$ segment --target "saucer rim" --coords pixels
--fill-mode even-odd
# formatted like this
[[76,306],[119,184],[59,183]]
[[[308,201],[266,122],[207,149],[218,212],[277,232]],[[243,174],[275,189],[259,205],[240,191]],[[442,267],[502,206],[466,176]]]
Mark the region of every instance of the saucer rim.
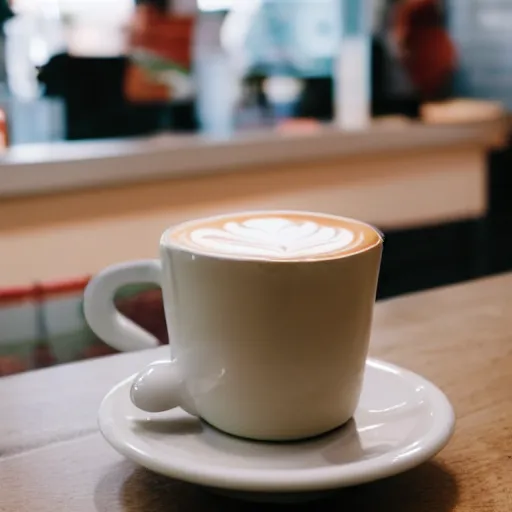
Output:
[[[340,466],[293,470],[283,469],[258,470],[243,468],[227,468],[221,465],[203,465],[181,459],[177,464],[171,460],[161,461],[146,454],[131,442],[119,438],[116,434],[115,421],[109,419],[105,416],[111,416],[105,411],[112,399],[133,381],[134,375],[116,384],[102,400],[98,415],[99,430],[105,439],[117,452],[136,463],[156,473],[178,480],[206,487],[243,492],[272,493],[292,493],[324,491],[362,484],[396,475],[413,468],[437,455],[447,444],[454,433],[455,425],[455,415],[453,407],[445,394],[433,383],[420,375],[397,365],[373,358],[368,358],[365,364],[376,370],[391,373],[405,380],[411,385],[422,386],[430,398],[431,408],[435,411],[433,424],[429,431],[421,437],[421,443],[418,448],[418,439],[397,450],[391,450],[374,458],[347,463]],[[389,461],[390,454],[394,454],[393,461]]]

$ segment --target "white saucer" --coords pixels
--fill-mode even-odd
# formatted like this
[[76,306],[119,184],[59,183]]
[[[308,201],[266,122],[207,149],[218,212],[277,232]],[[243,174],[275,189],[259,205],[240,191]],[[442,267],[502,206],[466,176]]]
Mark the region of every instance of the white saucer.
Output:
[[225,435],[179,409],[168,413],[151,415],[136,409],[130,402],[131,378],[117,385],[103,400],[99,413],[99,426],[106,440],[119,452],[128,458],[153,471],[177,479],[219,490],[255,493],[299,493],[331,490],[363,483],[397,474],[414,467],[431,458],[446,445],[454,429],[454,413],[448,400],[440,390],[422,377],[395,366],[375,360],[368,360],[363,392],[354,420],[342,428],[327,435],[312,440],[294,443],[270,443],[252,442]]

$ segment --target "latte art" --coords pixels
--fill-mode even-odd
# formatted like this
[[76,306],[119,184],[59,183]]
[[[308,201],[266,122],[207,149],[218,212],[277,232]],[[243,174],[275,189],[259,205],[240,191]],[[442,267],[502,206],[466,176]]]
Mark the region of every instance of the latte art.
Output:
[[164,237],[165,241],[193,253],[233,258],[278,261],[303,261],[328,259],[347,256],[364,250],[381,242],[381,237],[373,227],[357,221],[328,215],[300,212],[248,212],[239,214],[227,215],[188,222],[170,230]]
[[355,237],[353,232],[347,229],[322,226],[313,221],[295,222],[288,219],[276,217],[250,219],[240,223],[235,221],[227,222],[220,228],[210,228],[196,229],[190,233],[190,240],[198,246],[219,253],[232,253],[240,255],[257,256],[276,258],[296,258],[320,255],[340,251],[351,244]]

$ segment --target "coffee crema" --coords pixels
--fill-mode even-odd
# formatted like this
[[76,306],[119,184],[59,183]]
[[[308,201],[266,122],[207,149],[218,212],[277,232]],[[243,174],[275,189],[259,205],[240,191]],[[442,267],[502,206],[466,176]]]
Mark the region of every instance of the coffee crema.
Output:
[[164,241],[180,248],[201,254],[238,259],[247,259],[281,261],[311,261],[337,258],[361,252],[381,242],[381,236],[373,227],[355,220],[315,213],[280,211],[251,212],[213,217],[184,223],[168,231],[164,236]]

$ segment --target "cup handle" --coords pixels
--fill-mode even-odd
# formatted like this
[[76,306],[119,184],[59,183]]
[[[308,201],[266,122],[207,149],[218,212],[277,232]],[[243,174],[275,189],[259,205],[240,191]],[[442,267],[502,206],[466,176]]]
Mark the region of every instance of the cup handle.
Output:
[[109,267],[91,279],[84,292],[84,311],[87,322],[98,337],[115,349],[125,352],[154,348],[160,345],[158,339],[119,312],[114,305],[114,297],[117,290],[125,285],[154,283],[161,286],[161,263],[157,260],[146,260],[120,264]]
[[188,393],[179,368],[175,361],[158,361],[148,366],[140,373],[136,376],[131,388],[130,396],[133,404],[140,409],[146,412],[155,413],[167,411],[175,408],[180,407],[191,415],[198,416],[197,412],[192,399]]
[[[84,294],[84,311],[86,319],[93,331],[103,340],[115,349],[122,351],[133,351],[157,347],[160,343],[155,337],[123,315],[115,308],[114,297],[117,290],[124,285],[154,283],[161,286],[161,278],[162,270],[160,260],[145,260],[114,265],[101,272],[89,282]],[[146,412],[161,412],[180,407],[192,415],[197,415],[193,401],[187,392],[182,375],[175,361],[160,361],[150,365],[135,377],[131,390],[131,399],[135,406]]]

